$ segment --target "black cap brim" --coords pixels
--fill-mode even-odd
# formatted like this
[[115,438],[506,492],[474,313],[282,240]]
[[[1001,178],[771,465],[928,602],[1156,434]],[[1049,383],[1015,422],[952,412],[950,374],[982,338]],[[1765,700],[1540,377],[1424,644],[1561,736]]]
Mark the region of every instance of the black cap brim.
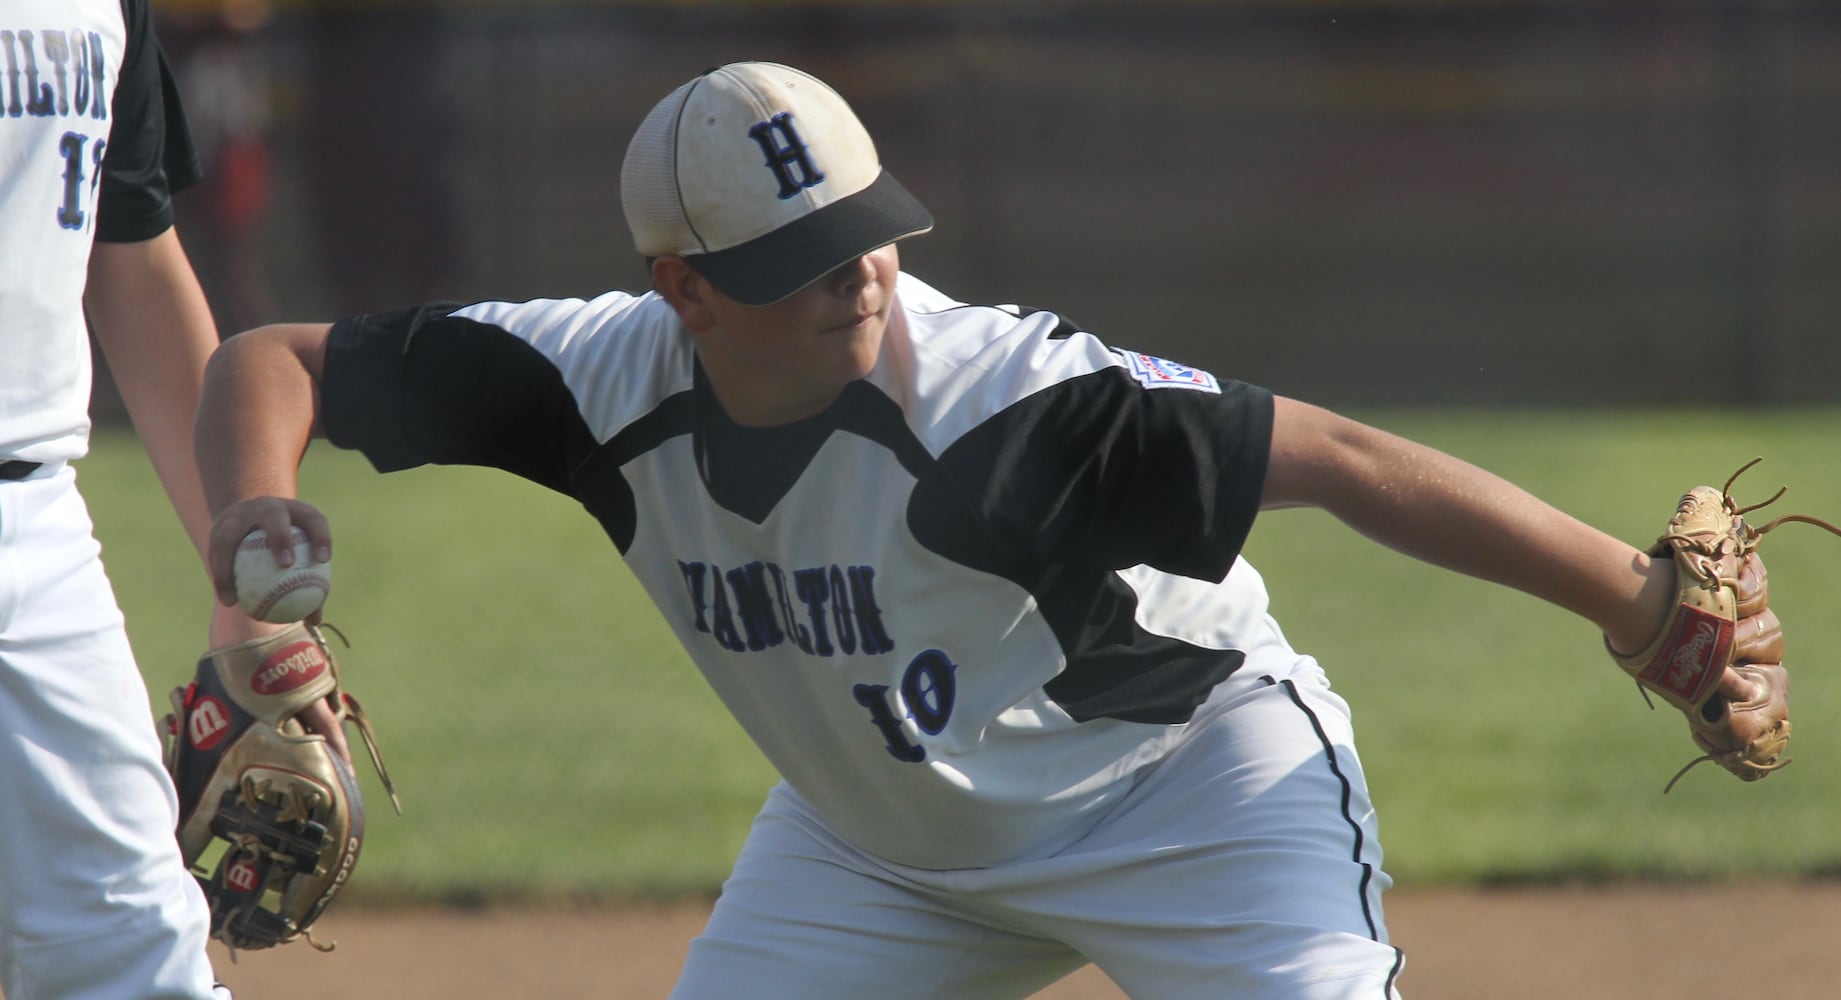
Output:
[[795,294],[842,265],[892,242],[929,231],[934,225],[930,212],[885,169],[868,187],[746,243],[725,250],[684,256],[684,260],[728,297],[746,305],[768,305]]

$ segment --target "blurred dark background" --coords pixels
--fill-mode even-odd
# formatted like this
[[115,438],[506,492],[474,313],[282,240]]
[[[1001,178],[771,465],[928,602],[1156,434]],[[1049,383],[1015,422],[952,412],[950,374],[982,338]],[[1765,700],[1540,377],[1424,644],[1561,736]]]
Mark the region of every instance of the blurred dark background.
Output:
[[846,95],[875,133],[885,163],[936,212],[937,231],[902,246],[906,268],[961,299],[1052,307],[1115,344],[1155,352],[1328,405],[1461,404],[1568,406],[1841,401],[1841,3],[1614,0],[960,2],[302,2],[154,0],[212,178],[180,199],[181,227],[225,334],[275,320],[324,320],[431,300],[585,295],[645,285],[617,200],[619,163],[632,130],[653,102],[703,68],[741,58],[775,59],[812,71]]

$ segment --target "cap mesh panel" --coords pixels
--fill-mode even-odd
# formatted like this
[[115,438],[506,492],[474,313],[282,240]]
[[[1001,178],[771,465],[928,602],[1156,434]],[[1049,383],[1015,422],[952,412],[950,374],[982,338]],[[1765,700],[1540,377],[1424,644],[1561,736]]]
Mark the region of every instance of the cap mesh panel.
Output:
[[622,205],[638,251],[648,257],[668,253],[696,252],[701,249],[683,212],[676,181],[676,137],[680,113],[698,79],[681,86],[652,110],[636,131],[628,149],[622,172]]

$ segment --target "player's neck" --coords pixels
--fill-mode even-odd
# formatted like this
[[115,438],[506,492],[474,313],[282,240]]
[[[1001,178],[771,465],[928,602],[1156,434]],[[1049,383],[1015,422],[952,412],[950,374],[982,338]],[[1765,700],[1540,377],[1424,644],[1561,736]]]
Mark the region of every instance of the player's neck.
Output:
[[828,409],[843,392],[844,387],[783,386],[758,377],[749,378],[733,372],[717,373],[704,358],[705,372],[710,390],[727,418],[738,426],[756,428],[783,426],[814,417]]

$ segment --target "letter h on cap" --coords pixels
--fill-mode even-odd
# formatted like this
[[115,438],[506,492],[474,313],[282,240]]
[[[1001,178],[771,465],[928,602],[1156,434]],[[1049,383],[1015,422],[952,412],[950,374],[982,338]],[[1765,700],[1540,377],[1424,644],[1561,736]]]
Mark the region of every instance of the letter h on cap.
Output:
[[[796,196],[802,189],[811,187],[823,181],[825,177],[808,155],[808,148],[794,126],[791,112],[781,112],[768,121],[756,125],[748,132],[764,152],[766,164],[774,173],[780,185],[779,198],[783,200]],[[775,132],[779,135],[780,145],[775,143]],[[793,174],[796,164],[798,177]]]

